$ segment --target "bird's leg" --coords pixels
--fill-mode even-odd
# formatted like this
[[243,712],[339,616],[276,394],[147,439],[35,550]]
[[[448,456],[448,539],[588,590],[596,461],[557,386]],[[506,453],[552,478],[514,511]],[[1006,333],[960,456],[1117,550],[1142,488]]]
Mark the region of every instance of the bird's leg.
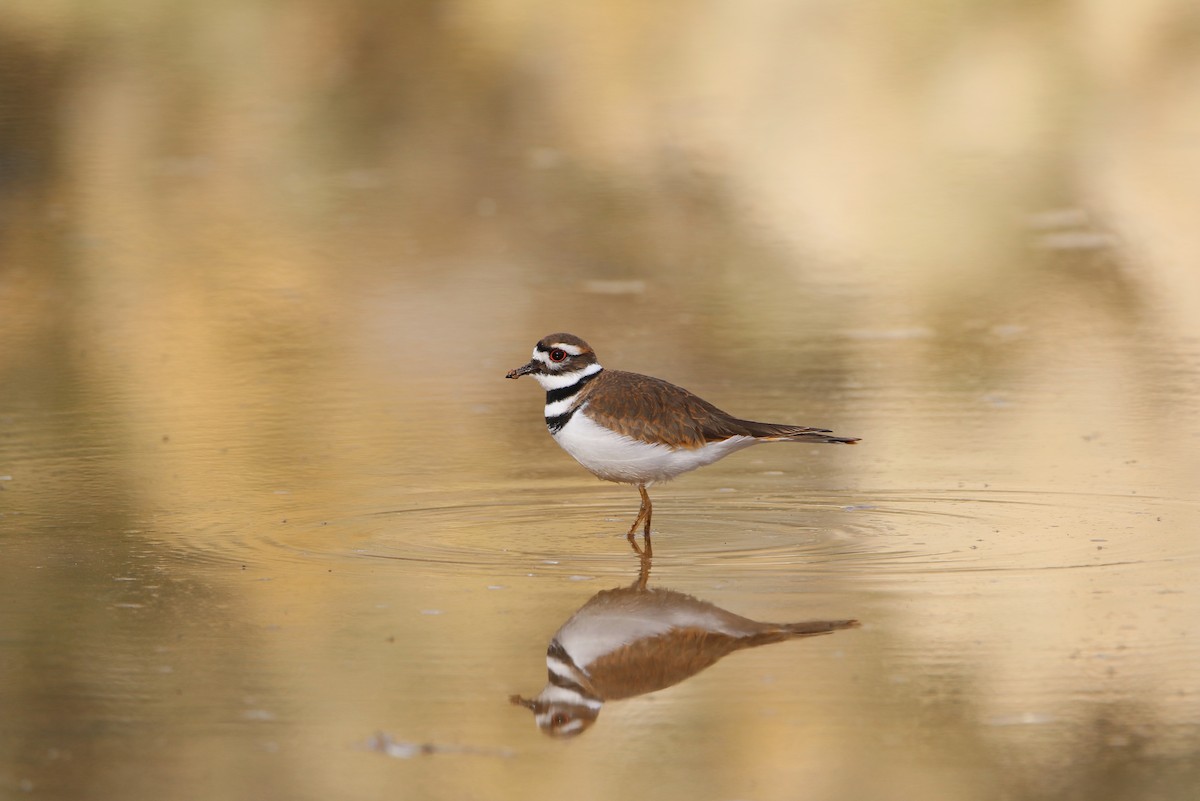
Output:
[[648,548],[650,538],[651,526],[652,504],[645,485],[639,485],[639,490],[645,510],[644,537]]
[[632,588],[639,592],[646,590],[652,563],[651,554],[647,553],[639,553],[640,565],[638,579],[633,583]]
[[[641,504],[638,515],[628,533],[627,538],[635,551],[648,557],[652,555],[651,548],[650,527],[651,523],[652,505],[644,484],[639,484],[638,488],[641,496]],[[644,550],[638,547],[636,540],[636,533],[639,525],[644,520],[643,536],[645,544]]]

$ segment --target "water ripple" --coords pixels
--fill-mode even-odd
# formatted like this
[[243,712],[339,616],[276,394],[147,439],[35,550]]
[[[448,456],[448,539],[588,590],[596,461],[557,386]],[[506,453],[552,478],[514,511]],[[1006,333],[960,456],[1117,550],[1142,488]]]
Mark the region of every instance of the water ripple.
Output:
[[[656,560],[684,567],[720,567],[723,576],[832,573],[879,579],[925,574],[1106,568],[1177,561],[1195,562],[1200,550],[1193,540],[1171,541],[1169,532],[1189,529],[1186,525],[1162,526],[1163,518],[1199,519],[1197,504],[1170,498],[985,489],[972,491],[902,490],[824,494],[783,494],[675,493],[661,503],[654,521]],[[352,553],[364,558],[403,561],[425,570],[511,574],[622,574],[630,554],[623,533],[635,510],[628,502],[595,499],[593,492],[562,489],[549,504],[542,492],[514,492],[464,503],[451,497],[401,509],[374,512],[357,521],[371,520],[372,536]],[[337,528],[357,525],[352,519],[339,522]]]

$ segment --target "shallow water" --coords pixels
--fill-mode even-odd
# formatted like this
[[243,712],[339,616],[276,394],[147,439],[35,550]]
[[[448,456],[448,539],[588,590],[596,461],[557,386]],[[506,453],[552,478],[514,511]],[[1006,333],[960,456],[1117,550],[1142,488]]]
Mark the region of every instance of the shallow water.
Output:
[[[1056,19],[1030,7],[958,17],[810,3],[787,10],[541,9],[533,4],[297,6],[284,20],[272,6],[15,3],[0,15],[0,798],[418,798],[959,799],[1192,799],[1200,782],[1200,279],[1200,153],[1192,138],[1199,56],[1167,9],[1076,7]],[[542,335],[564,329],[588,338],[605,365],[663,376],[744,417],[826,426],[863,440],[856,446],[757,446],[653,490],[655,558],[641,563],[624,538],[639,503],[635,489],[595,481],[546,436],[537,385],[503,380]],[[669,686],[608,701],[581,735],[552,739],[510,696],[535,697],[546,683],[549,642],[614,596],[645,606],[669,590],[696,598],[707,615],[776,622],[859,620],[858,627],[740,650]],[[662,670],[683,644],[648,654],[619,685]]]

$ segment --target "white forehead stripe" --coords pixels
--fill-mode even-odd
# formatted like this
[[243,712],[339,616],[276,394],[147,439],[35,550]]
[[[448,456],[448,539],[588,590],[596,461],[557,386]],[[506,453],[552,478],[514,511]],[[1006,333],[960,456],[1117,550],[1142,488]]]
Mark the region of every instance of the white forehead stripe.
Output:
[[559,349],[572,356],[578,356],[583,353],[583,349],[573,345],[567,344],[552,344],[549,349],[545,350],[535,347],[533,351],[532,358],[545,364],[551,364],[548,355],[549,350]]
[[585,349],[581,347],[566,343],[553,343],[547,347],[543,347],[540,343],[532,350],[532,359],[548,366],[552,366],[561,363],[552,361],[549,357],[549,353],[555,350],[560,350],[571,356],[579,356],[583,353]]

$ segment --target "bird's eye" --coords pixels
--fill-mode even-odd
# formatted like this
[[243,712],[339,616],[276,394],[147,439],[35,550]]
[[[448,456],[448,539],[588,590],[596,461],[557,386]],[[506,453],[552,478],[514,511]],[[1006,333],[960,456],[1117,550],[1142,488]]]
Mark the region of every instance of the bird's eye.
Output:
[[549,350],[549,357],[552,362],[561,362],[565,360],[568,354],[564,350],[557,348]]

